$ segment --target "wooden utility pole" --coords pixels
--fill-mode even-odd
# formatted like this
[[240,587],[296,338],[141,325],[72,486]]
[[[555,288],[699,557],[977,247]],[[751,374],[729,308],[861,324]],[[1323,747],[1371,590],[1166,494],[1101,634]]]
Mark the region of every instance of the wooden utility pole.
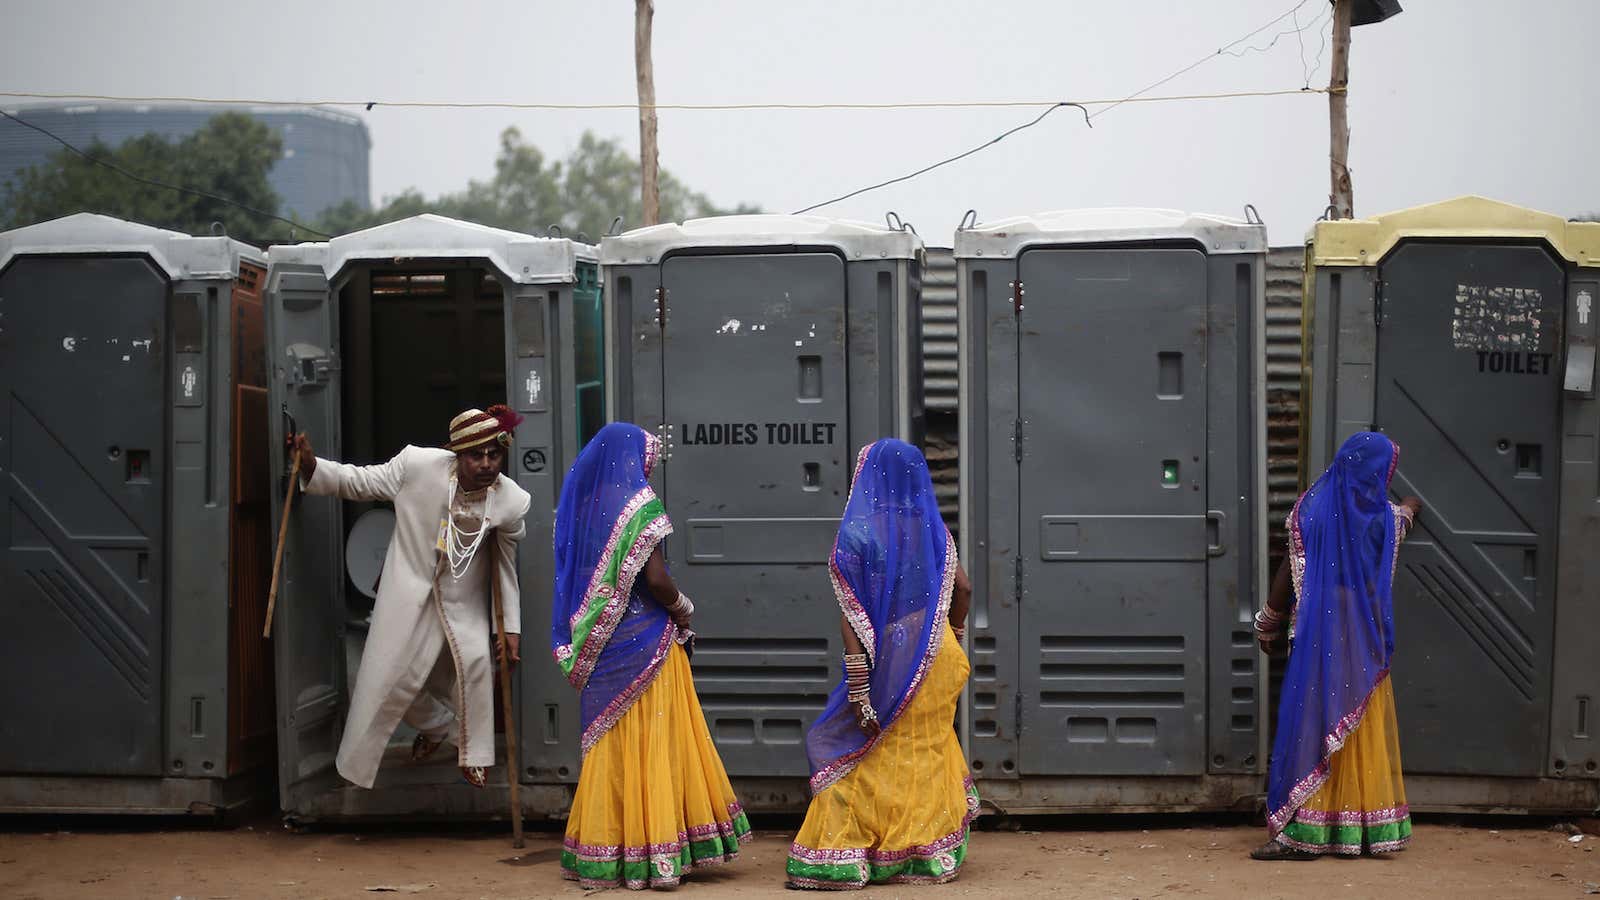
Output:
[[1329,199],[1332,219],[1353,218],[1353,188],[1348,166],[1349,156],[1349,131],[1347,98],[1350,40],[1353,0],[1333,0],[1332,57],[1329,87],[1330,147],[1330,165],[1331,187]]
[[642,225],[657,225],[660,217],[659,202],[656,99],[653,75],[652,48],[653,0],[636,0],[636,18],[635,41],[637,86],[639,107]]

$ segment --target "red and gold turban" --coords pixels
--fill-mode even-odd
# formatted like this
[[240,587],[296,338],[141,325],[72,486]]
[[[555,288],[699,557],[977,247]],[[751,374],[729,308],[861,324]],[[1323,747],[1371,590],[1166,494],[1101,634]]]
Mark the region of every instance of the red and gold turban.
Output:
[[487,411],[470,409],[456,416],[450,423],[449,440],[445,449],[455,452],[462,452],[493,441],[509,447],[512,432],[524,419],[505,405],[493,405]]

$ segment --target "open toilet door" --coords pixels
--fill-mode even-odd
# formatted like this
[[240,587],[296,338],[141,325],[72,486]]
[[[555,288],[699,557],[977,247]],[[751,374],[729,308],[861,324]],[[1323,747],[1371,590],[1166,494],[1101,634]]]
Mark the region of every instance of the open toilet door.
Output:
[[[286,535],[273,632],[277,689],[280,806],[288,816],[337,783],[334,762],[349,702],[343,640],[345,603],[341,509],[337,498],[297,496]],[[291,426],[309,435],[320,456],[337,458],[340,454],[340,377],[337,353],[337,301],[320,266],[289,264],[272,266],[267,295],[267,323],[270,358],[270,431],[274,534],[281,518],[289,465],[283,448]]]

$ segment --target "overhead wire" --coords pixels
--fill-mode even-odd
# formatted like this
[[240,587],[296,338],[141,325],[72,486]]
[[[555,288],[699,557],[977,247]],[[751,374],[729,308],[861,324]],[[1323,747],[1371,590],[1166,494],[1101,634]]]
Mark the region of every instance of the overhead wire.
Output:
[[1305,53],[1305,46],[1303,32],[1299,25],[1297,10],[1293,15],[1292,20],[1295,27],[1295,33],[1299,50],[1299,56],[1302,67],[1304,86],[1309,87],[1310,79],[1310,72],[1307,67]]
[[284,223],[317,237],[327,238],[331,236],[290,219],[211,192],[165,182],[140,175],[111,162],[93,156],[51,131],[35,123],[27,121],[4,110],[0,110],[0,116],[11,121],[40,133],[59,144],[75,155],[95,165],[106,168],[124,177],[141,184],[213,200],[264,218]]
[[1328,10],[1321,11],[1304,25],[1300,24],[1298,20],[1298,10],[1311,0],[1306,0],[1291,11],[1289,15],[1293,23],[1292,28],[1276,33],[1268,43],[1260,46],[1249,46],[1236,51],[1232,50],[1224,50],[1228,55],[1241,58],[1251,53],[1264,53],[1272,49],[1282,38],[1292,35],[1301,37],[1305,31],[1314,26],[1326,14],[1330,14]]
[[1121,100],[1097,111],[1091,118],[1100,116],[1126,103],[1134,101],[1151,91],[1189,72],[1227,52],[1239,44],[1249,40],[1264,31],[1291,17],[1311,0],[1301,0],[1287,11],[1243,36],[1224,45],[1215,51],[1200,58]]
[[1332,13],[1330,5],[1330,10],[1326,16],[1322,18],[1322,27],[1318,28],[1319,43],[1317,53],[1306,79],[1306,83],[1308,87],[1312,78],[1320,71],[1331,35]]
[[1052,107],[1064,101],[1087,107],[1119,105],[1125,103],[1160,103],[1266,97],[1303,93],[1304,89],[1277,89],[1070,100],[1046,99],[895,101],[875,102],[838,101],[834,102],[702,103],[657,104],[645,107],[635,103],[548,103],[501,101],[376,101],[221,98],[0,91],[0,98],[39,100],[159,104],[163,103],[253,107],[360,107],[439,109],[499,109],[529,111],[636,111],[642,109],[662,111],[872,111]]
[[1089,111],[1081,104],[1063,100],[1048,108],[1030,121],[1012,128],[983,143],[958,154],[931,164],[913,172],[855,190],[840,196],[797,210],[793,215],[798,215],[884,187],[911,179],[932,170],[970,156],[1016,133],[1037,125],[1053,112],[1061,107],[1070,106],[1080,109],[1084,114],[1086,125],[1091,128]]
[[[2,98],[146,103],[181,103],[265,107],[359,107],[369,111],[376,107],[440,109],[497,109],[563,111],[653,110],[662,111],[851,110],[894,110],[1046,107],[1038,116],[970,149],[915,170],[803,208],[795,214],[807,212],[911,179],[973,155],[1039,123],[1057,109],[1070,105],[1083,111],[1087,128],[1098,117],[1125,104],[1211,100],[1328,92],[1332,89],[1310,88],[1308,75],[1305,86],[1299,89],[1156,96],[1144,96],[1223,54],[1241,57],[1250,52],[1265,52],[1287,34],[1301,34],[1322,16],[1302,27],[1298,24],[1297,12],[1312,0],[1301,0],[1295,6],[1252,31],[1135,92],[1115,99],[772,103],[660,104],[647,107],[637,103],[545,103],[502,101],[283,100],[0,91]],[[96,159],[46,129],[0,110],[2,116],[46,135],[87,161],[106,167],[141,183],[205,197],[291,225],[317,237],[330,237],[297,222],[218,195],[144,178],[106,161]],[[1276,34],[1265,46],[1236,52],[1231,49],[1288,18],[1294,21],[1296,28]]]
[[[1126,103],[1156,100],[1143,96],[1149,92],[1208,62],[1288,18],[1292,17],[1311,0],[1302,0],[1284,13],[1199,59],[1128,96],[1109,103],[1091,114],[1086,107],[1102,101],[1059,101],[1031,121],[1012,128],[983,143],[963,152],[923,167],[908,174],[885,180],[800,209],[795,214],[804,213],[848,199],[884,187],[903,182],[968,157],[990,147],[1013,134],[1039,124],[1049,113],[1062,106],[1075,106],[1084,112],[1086,126],[1092,128],[1092,120]],[[1307,86],[1299,90],[1268,92],[1274,94],[1297,94],[1320,92]],[[1283,35],[1279,34],[1262,50],[1268,49]]]
[[[1264,53],[1270,50],[1283,38],[1292,34],[1297,38],[1305,88],[1310,89],[1310,80],[1320,66],[1321,58],[1326,46],[1326,32],[1321,30],[1320,26],[1324,26],[1331,22],[1332,8],[1331,4],[1302,25],[1298,20],[1298,7],[1290,13],[1295,27],[1279,32],[1266,45],[1246,47],[1240,50],[1224,50],[1228,55],[1237,58],[1242,58],[1252,53]],[[1316,62],[1308,68],[1306,59],[1304,34],[1314,28],[1319,29],[1321,41]]]

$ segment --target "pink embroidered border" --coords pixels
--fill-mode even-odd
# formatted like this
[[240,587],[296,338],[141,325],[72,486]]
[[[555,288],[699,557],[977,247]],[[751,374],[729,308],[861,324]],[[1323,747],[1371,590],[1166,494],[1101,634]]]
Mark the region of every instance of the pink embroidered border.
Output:
[[1343,747],[1348,738],[1360,724],[1374,695],[1390,674],[1389,669],[1385,668],[1378,675],[1372,687],[1356,708],[1339,720],[1331,733],[1325,736],[1322,758],[1312,771],[1293,787],[1284,806],[1275,811],[1269,811],[1268,820],[1269,833],[1278,837],[1299,810],[1326,782],[1330,770],[1329,758]]
[[1280,833],[1276,838],[1277,842],[1283,845],[1294,849],[1321,855],[1326,854],[1357,856],[1361,851],[1361,844],[1319,844],[1300,841]]
[[[868,883],[869,875],[863,872],[861,882],[827,882],[811,878],[789,877],[787,883],[792,886],[807,889],[841,891],[850,891],[862,889]],[[961,868],[958,866],[949,872],[938,876],[929,876],[906,874],[893,876],[880,882],[869,882],[873,884],[943,884],[956,880]]]
[[710,857],[692,861],[684,872],[673,875],[663,875],[661,871],[674,872],[680,859],[680,851],[649,857],[657,876],[647,879],[635,879],[627,878],[617,881],[581,878],[576,872],[562,867],[562,879],[576,882],[587,891],[602,890],[616,887],[620,884],[634,890],[680,886],[684,875],[695,870],[728,864],[735,860],[737,852],[719,857]]
[[826,882],[816,879],[789,876],[787,883],[796,887],[819,890],[847,891],[860,890],[868,877],[863,873],[861,877],[863,883],[851,882]]
[[[680,831],[675,842],[629,847],[618,845],[584,845],[567,836],[563,841],[563,847],[584,862],[650,862],[655,872],[653,877],[645,879],[622,879],[626,886],[636,889],[679,885],[683,874],[698,869],[726,864],[733,861],[743,845],[753,840],[753,832],[737,834],[735,822],[744,810],[736,801],[727,807],[728,822],[718,821]],[[704,840],[713,836],[720,836],[732,842],[732,848],[720,856],[692,860],[685,870],[675,875],[684,848],[695,841]],[[586,890],[615,887],[618,882],[582,878],[574,871],[563,866],[562,875],[565,880],[578,881]]]
[[[1316,854],[1331,854],[1343,856],[1359,856],[1364,848],[1361,844],[1334,843],[1330,844],[1317,844],[1300,841],[1281,833],[1274,838],[1280,843],[1291,848]],[[1405,848],[1410,840],[1410,836],[1391,841],[1374,842],[1366,846],[1367,851],[1373,854],[1395,852]]]
[[[1395,517],[1395,538],[1391,566],[1391,580],[1398,569],[1398,558],[1400,547],[1412,524],[1412,518],[1408,509],[1391,503],[1390,505]],[[1386,477],[1385,488],[1389,486],[1397,469],[1400,456],[1400,446],[1391,439],[1391,444],[1393,451],[1390,467]]]
[[[646,486],[629,499],[614,522],[612,530],[592,572],[590,581],[586,587],[586,597],[591,601],[597,595],[607,595],[604,577],[610,562],[620,543],[622,534],[638,511],[654,497],[653,490]],[[588,611],[589,602],[575,611],[569,620],[569,627],[576,628],[578,623]]]
[[677,630],[675,625],[668,622],[650,660],[637,678],[625,689],[610,701],[606,707],[584,732],[581,739],[581,752],[585,758],[594,745],[618,722],[654,679],[674,642]]
[[[597,597],[603,597],[608,606],[615,600],[614,591],[609,587],[604,585],[602,575],[609,567],[610,561],[620,541],[621,534],[627,524],[649,498],[642,490],[632,498],[614,523],[612,531],[595,567],[585,593],[586,602],[577,609],[569,619],[569,631],[576,628],[578,623],[589,610]],[[581,659],[567,675],[568,682],[581,689],[592,669],[593,662],[589,661],[589,670],[580,670]],[[553,648],[553,652],[559,664],[573,658],[574,652],[570,643]],[[596,626],[600,624],[597,617]]]
[[1306,563],[1304,543],[1299,523],[1300,502],[1305,498],[1303,493],[1296,501],[1285,523],[1289,536],[1289,556],[1293,590],[1293,602],[1290,609],[1289,636],[1292,641],[1295,637]]
[[[818,849],[805,847],[797,843],[791,843],[789,855],[805,864],[814,865],[859,863],[884,866],[896,864],[912,858],[931,859],[950,852],[966,840],[971,826],[980,808],[973,779],[969,775],[963,779],[963,792],[966,798],[967,810],[957,830],[928,844],[890,851],[867,848]],[[790,878],[791,883],[806,884],[812,879]],[[938,878],[940,876],[908,876],[924,879]],[[954,870],[947,875],[953,876]]]
[[829,554],[829,577],[842,612],[864,649],[869,659],[869,664],[874,663],[876,659],[876,635],[868,614],[839,569],[833,555]]
[[[851,626],[867,655],[871,664],[876,661],[876,635],[868,614],[837,566],[838,541],[837,537],[828,558],[829,577],[842,613]],[[859,478],[873,443],[862,447],[859,451],[851,479],[852,495]]]
[[683,875],[696,870],[724,865],[734,861],[734,857],[710,857],[692,862],[684,872],[676,875],[660,875],[662,868],[673,871],[678,859],[677,855],[664,855],[652,859],[657,876],[651,879],[626,879],[615,881],[582,878],[573,871],[562,868],[562,878],[568,881],[575,881],[586,891],[595,891],[615,888],[622,884],[631,890],[641,890],[655,888],[676,888],[682,884]]
[[1409,509],[1397,504],[1391,504],[1395,522],[1394,529],[1394,543],[1391,562],[1391,580],[1398,571],[1398,557],[1401,545],[1413,524],[1413,518]]
[[1397,823],[1409,817],[1409,805],[1398,806],[1368,811],[1360,810],[1311,810],[1303,808],[1296,811],[1293,821],[1319,826],[1371,826]]
[[941,649],[944,631],[941,622],[947,615],[952,600],[954,579],[958,558],[955,542],[947,527],[946,554],[938,603],[934,613],[933,631],[927,650],[919,664],[906,693],[899,706],[884,722],[881,731],[861,748],[826,765],[810,778],[810,786],[814,794],[829,787],[850,772],[861,758],[874,749],[899,719],[915,695]]
[[643,465],[643,476],[648,479],[652,471],[660,458],[662,449],[662,441],[657,435],[647,430],[641,429],[644,433],[646,440],[646,450]]
[[[891,878],[886,878],[881,881],[870,882],[870,884],[950,884],[962,871],[958,867],[946,874],[897,874]],[[788,883],[796,887],[803,887],[807,890],[860,890],[867,885],[867,875],[861,876],[861,882],[847,881],[819,881],[813,878],[790,878]]]
[[727,809],[728,820],[699,825],[679,832],[675,841],[634,846],[581,844],[570,836],[564,837],[563,844],[565,849],[586,862],[606,862],[618,860],[636,862],[668,853],[675,858],[685,845],[715,837],[727,838],[737,848],[754,839],[751,831],[739,836],[735,828],[735,821],[742,812],[740,805],[734,802]]
[[869,848],[813,849],[792,843],[789,855],[800,861],[810,865],[829,864],[847,864],[853,862],[864,861],[877,865],[891,865],[913,858],[929,859],[948,852],[962,843],[967,837],[968,820],[956,831],[928,844],[896,851],[882,851]]
[[626,609],[637,575],[657,543],[672,531],[671,523],[664,513],[645,526],[633,542],[619,566],[615,585],[605,585],[604,577],[626,526],[644,505],[655,499],[653,491],[647,486],[632,498],[619,516],[592,578],[587,597],[605,596],[605,605],[577,653],[569,681],[580,690],[584,687],[600,655]]

